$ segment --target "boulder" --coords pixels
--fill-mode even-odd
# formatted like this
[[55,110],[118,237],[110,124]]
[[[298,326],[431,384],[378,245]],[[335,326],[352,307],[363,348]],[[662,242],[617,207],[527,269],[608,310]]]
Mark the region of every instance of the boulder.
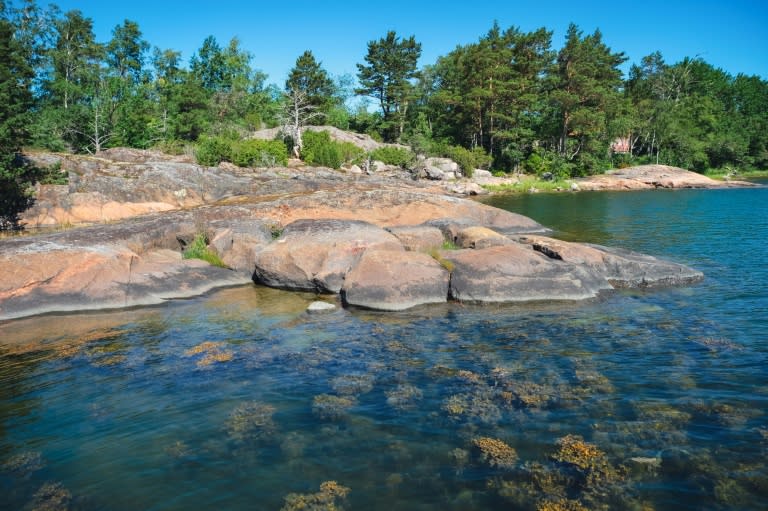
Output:
[[391,233],[400,241],[406,250],[411,251],[426,252],[434,248],[438,248],[442,246],[445,240],[442,231],[436,227],[424,226],[397,226],[386,229]]
[[347,273],[341,291],[342,300],[347,305],[379,310],[396,311],[424,304],[447,302],[450,273],[433,258],[427,254],[419,252],[377,249],[370,249],[365,251],[351,270]]
[[442,180],[446,179],[445,172],[437,167],[426,165],[423,169],[423,173],[419,173],[425,178],[431,180]]
[[476,182],[465,181],[460,181],[462,182],[453,183],[448,186],[449,192],[459,195],[469,195],[469,196],[486,195],[490,193]]
[[512,240],[488,228],[479,226],[471,226],[459,230],[456,235],[456,245],[461,248],[466,248],[477,249],[511,244]]
[[212,222],[210,229],[214,232],[210,237],[209,247],[217,254],[228,267],[252,275],[255,265],[256,252],[271,242],[272,238],[271,226],[259,219],[244,219],[236,221],[230,221],[224,220]]
[[455,175],[462,173],[459,166],[456,162],[449,158],[430,157],[432,158],[427,158],[424,162],[424,167],[431,167],[439,170],[444,173],[451,173]]
[[345,274],[362,253],[368,249],[373,248],[404,251],[403,247],[396,237],[382,228],[366,222],[353,220],[320,219],[322,220],[298,220],[287,225],[279,238],[256,253],[253,280],[257,283],[284,289],[301,290],[329,293],[336,293],[340,291]]
[[595,297],[603,290],[612,289],[609,283],[599,275],[588,269],[550,258],[525,245],[513,244],[476,250],[467,249],[454,251],[443,251],[441,256],[453,265],[450,287],[450,295],[455,300],[469,302],[514,302],[552,300],[580,300]]

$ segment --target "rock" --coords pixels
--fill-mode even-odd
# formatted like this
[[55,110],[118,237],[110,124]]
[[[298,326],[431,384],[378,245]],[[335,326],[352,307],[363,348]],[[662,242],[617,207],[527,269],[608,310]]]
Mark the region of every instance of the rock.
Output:
[[446,302],[448,297],[449,281],[449,272],[430,256],[424,253],[375,249],[370,249],[365,252],[346,276],[341,292],[343,302],[348,305],[381,310],[397,311],[424,304]]
[[485,195],[489,193],[485,188],[474,182],[467,181],[464,181],[452,184],[447,189],[452,193],[460,195]]
[[255,253],[272,241],[271,227],[259,219],[244,219],[236,221],[216,221],[211,224],[214,233],[210,238],[209,247],[216,252],[225,264],[231,268],[252,275],[255,267]]
[[337,309],[336,305],[327,302],[321,301],[313,301],[307,308],[307,312],[312,313],[327,312],[332,311]]
[[431,167],[436,169],[444,173],[462,174],[459,165],[450,158],[444,158],[433,157],[427,158],[424,162],[424,167]]
[[4,279],[0,287],[0,320],[42,313],[139,306],[163,303],[166,299],[195,296],[217,287],[247,283],[247,277],[227,269],[214,267],[200,260],[182,260],[180,252],[166,249],[152,250],[138,255],[124,246],[96,245],[86,248],[69,245],[54,237],[45,239],[32,240],[12,251],[4,251],[0,256],[0,264],[14,267],[13,274]]
[[473,226],[459,230],[456,236],[456,244],[461,248],[467,248],[476,249],[505,245],[512,243],[510,239],[488,228],[479,226]]
[[362,169],[357,165],[351,165],[348,170],[349,173],[358,175],[363,173]]
[[256,283],[284,289],[336,293],[340,291],[345,274],[360,255],[368,249],[375,248],[405,251],[402,245],[393,235],[381,228],[367,222],[352,220],[298,220],[286,226],[279,238],[256,254],[253,279]]
[[423,174],[426,179],[433,180],[445,180],[445,173],[440,169],[436,167],[427,165],[423,169]]
[[493,177],[492,173],[490,171],[482,169],[474,169],[473,174],[473,179],[488,179]]
[[425,252],[431,249],[441,247],[445,240],[442,231],[436,227],[424,226],[400,226],[387,228],[387,230],[395,236],[402,244],[406,250],[410,251]]
[[636,190],[662,188],[714,188],[754,186],[754,183],[742,182],[725,182],[714,180],[703,175],[680,168],[663,165],[644,165],[614,170],[602,175],[597,175],[577,180],[580,190]]
[[704,276],[702,272],[677,263],[656,258],[652,256],[631,251],[625,249],[595,245],[588,245],[605,252],[605,276],[614,288],[638,288],[689,284],[701,280]]
[[601,291],[612,288],[604,279],[587,269],[552,259],[523,245],[514,244],[474,250],[443,251],[442,256],[453,264],[453,269],[450,286],[450,295],[455,300],[469,302],[512,302],[554,300],[579,300],[596,297]]
[[598,273],[615,288],[629,288],[685,284],[703,279],[703,273],[679,264],[632,251],[595,245],[573,243],[540,236],[524,236],[520,240],[531,245],[533,249],[553,259],[587,268]]

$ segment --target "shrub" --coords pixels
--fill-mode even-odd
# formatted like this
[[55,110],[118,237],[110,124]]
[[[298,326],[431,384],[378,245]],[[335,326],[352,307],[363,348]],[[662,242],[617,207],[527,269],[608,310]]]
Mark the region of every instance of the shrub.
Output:
[[344,163],[359,163],[365,157],[365,151],[350,142],[343,142],[335,141],[330,138],[330,134],[326,131],[305,131],[302,136],[303,142],[302,158],[307,164],[327,167],[337,169]]
[[288,153],[286,145],[280,140],[265,140],[252,139],[240,141],[234,144],[232,150],[232,163],[241,167],[263,167],[286,166],[288,158]]
[[343,162],[345,163],[360,164],[365,158],[366,154],[365,150],[350,142],[336,142],[341,152]]
[[381,161],[388,165],[394,165],[406,168],[412,164],[414,160],[414,153],[409,149],[390,146],[385,146],[375,149],[371,154],[371,159]]
[[198,143],[196,148],[195,155],[198,164],[206,166],[216,166],[223,161],[230,161],[232,156],[232,148],[233,142],[226,138],[219,136],[215,137],[202,137]]

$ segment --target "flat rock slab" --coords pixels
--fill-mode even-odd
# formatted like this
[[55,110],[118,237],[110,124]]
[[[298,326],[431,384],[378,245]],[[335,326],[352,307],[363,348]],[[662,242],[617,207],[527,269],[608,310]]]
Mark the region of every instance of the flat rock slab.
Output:
[[541,253],[552,259],[587,268],[599,274],[615,288],[633,288],[687,284],[703,278],[703,273],[680,264],[651,256],[627,250],[591,244],[572,243],[542,236],[529,236],[521,237],[521,241],[530,245],[533,250]]
[[86,250],[49,244],[31,248],[20,260],[8,261],[12,257],[18,257],[19,253],[11,255],[5,253],[0,256],[0,266],[14,265],[14,273],[0,283],[0,320],[42,313],[116,308],[157,304],[169,299],[197,296],[214,288],[247,283],[248,277],[233,271],[212,266],[200,260],[182,260],[180,253],[165,249],[155,250],[139,255],[125,248],[109,246],[95,246]]
[[554,300],[581,300],[595,297],[603,290],[611,289],[610,284],[598,274],[588,269],[553,259],[533,250],[529,246],[514,244],[503,246],[497,246],[476,250],[466,249],[454,251],[443,251],[442,256],[453,265],[450,287],[450,294],[453,299],[466,302],[516,302]]
[[394,311],[402,310],[423,304],[442,303],[447,302],[450,273],[430,255],[414,251],[370,249],[365,251],[355,265],[346,276],[341,291],[342,299],[345,304],[355,306],[379,310]]
[[286,226],[281,236],[272,243],[256,254],[253,279],[256,283],[283,289],[312,291],[324,293],[338,293],[341,289],[345,275],[363,252],[372,248],[404,251],[403,246],[395,236],[378,226],[363,221],[327,219],[329,220],[298,220]]
[[576,182],[580,190],[638,190],[662,188],[674,189],[687,188],[717,188],[755,186],[753,183],[738,181],[718,181],[703,175],[680,168],[664,165],[642,165],[611,171],[605,174],[579,179]]

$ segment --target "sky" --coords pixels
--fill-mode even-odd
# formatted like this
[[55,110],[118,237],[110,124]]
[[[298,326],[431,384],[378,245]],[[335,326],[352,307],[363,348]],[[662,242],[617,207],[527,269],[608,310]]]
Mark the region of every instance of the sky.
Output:
[[368,42],[385,36],[390,29],[403,37],[413,36],[423,45],[419,66],[431,64],[457,46],[475,42],[497,21],[503,30],[513,25],[526,32],[544,27],[553,32],[553,49],[562,47],[567,26],[573,21],[586,35],[600,29],[604,42],[615,52],[624,52],[629,61],[621,67],[625,73],[644,56],[659,50],[670,65],[687,57],[699,57],[733,75],[740,73],[768,78],[768,0],[652,0],[603,2],[583,0],[493,1],[445,0],[441,1],[397,0],[338,2],[324,0],[252,1],[218,0],[59,0],[54,2],[64,11],[78,9],[93,20],[98,42],[108,41],[115,26],[127,19],[137,22],[146,40],[155,48],[181,50],[184,61],[197,51],[206,37],[212,34],[223,47],[235,36],[253,57],[252,66],[268,74],[267,82],[282,85],[299,55],[309,48],[332,76],[357,75],[356,63],[363,62]]

